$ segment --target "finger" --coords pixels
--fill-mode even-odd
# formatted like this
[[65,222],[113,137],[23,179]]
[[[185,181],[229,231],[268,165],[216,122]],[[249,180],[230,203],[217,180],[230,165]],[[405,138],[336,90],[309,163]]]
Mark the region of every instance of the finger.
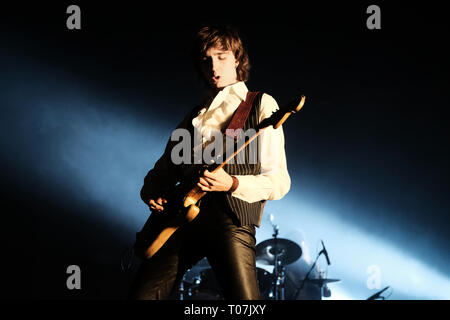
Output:
[[150,206],[151,209],[155,209],[161,211],[164,209],[163,207],[157,204],[154,200],[150,200],[149,202]]
[[208,187],[210,186],[210,184],[206,179],[208,178],[204,177],[200,177],[199,182],[200,183],[205,186]]
[[197,183],[198,187],[199,186],[202,191],[211,191],[211,189],[209,187],[204,185],[200,183]]
[[204,177],[204,179],[209,185],[213,185],[216,183],[214,182],[218,182],[216,180],[206,177]]
[[213,179],[215,178],[216,174],[211,172],[207,170],[205,170],[204,175],[206,177]]

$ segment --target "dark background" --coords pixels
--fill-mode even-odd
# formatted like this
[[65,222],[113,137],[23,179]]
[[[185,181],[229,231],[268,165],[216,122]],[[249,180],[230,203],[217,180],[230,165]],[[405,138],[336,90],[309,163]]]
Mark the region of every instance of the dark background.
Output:
[[[239,30],[249,50],[252,68],[248,88],[269,92],[280,104],[300,93],[307,95],[307,103],[296,121],[285,127],[289,170],[295,184],[314,178],[317,190],[326,190],[326,202],[349,197],[356,203],[369,203],[373,210],[363,215],[354,211],[346,211],[341,218],[358,224],[361,230],[375,233],[412,251],[444,274],[448,271],[449,217],[449,134],[447,112],[449,98],[448,21],[441,5],[429,3],[420,6],[407,2],[396,5],[379,4],[382,12],[382,30],[366,29],[366,7],[373,3],[346,4],[310,3],[299,2],[283,5],[261,4],[244,8],[239,3],[223,3],[205,7],[169,4],[161,6],[132,3],[95,5],[81,2],[82,29],[77,31],[65,28],[67,3],[7,6],[2,9],[0,31],[0,92],[2,131],[1,176],[3,204],[2,242],[6,247],[2,261],[7,285],[3,291],[10,298],[124,298],[132,275],[120,271],[118,258],[137,230],[116,220],[94,213],[108,211],[102,202],[80,195],[77,182],[61,173],[56,180],[39,170],[42,161],[58,161],[53,149],[54,141],[64,138],[67,128],[54,122],[34,122],[39,110],[33,107],[49,91],[65,96],[62,74],[75,83],[85,85],[94,104],[106,98],[122,103],[127,108],[111,107],[111,112],[127,114],[141,121],[159,121],[165,137],[184,115],[201,97],[201,85],[194,72],[189,55],[191,39],[198,28],[208,24],[231,24]],[[83,291],[68,291],[65,286],[65,267],[76,263],[83,269]],[[155,161],[148,161],[142,168],[140,179]],[[68,104],[67,108],[76,113],[84,107]],[[136,189],[140,188],[142,180],[136,180]],[[140,201],[138,194],[134,193],[136,204]],[[153,150],[156,158],[161,151]]]

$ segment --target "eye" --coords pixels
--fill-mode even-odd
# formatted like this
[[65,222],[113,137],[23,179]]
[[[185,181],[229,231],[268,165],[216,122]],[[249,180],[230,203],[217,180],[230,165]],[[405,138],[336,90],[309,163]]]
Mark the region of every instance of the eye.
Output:
[[219,55],[219,60],[224,60],[228,57],[226,55]]

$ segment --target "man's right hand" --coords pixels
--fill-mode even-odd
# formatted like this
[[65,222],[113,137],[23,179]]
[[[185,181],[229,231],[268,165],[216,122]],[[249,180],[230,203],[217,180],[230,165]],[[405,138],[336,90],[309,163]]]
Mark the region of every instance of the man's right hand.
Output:
[[156,199],[157,200],[151,199],[149,201],[149,205],[151,210],[153,211],[162,212],[164,209],[163,205],[167,203],[167,200],[161,197],[160,197]]

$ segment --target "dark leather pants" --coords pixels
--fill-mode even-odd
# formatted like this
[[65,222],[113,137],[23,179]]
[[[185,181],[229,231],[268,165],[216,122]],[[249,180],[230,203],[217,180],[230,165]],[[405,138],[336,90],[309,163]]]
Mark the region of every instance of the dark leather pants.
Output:
[[219,195],[211,193],[201,199],[199,215],[191,222],[178,230],[168,241],[151,259],[143,261],[138,270],[130,291],[129,299],[167,299],[174,288],[177,287],[185,272],[201,259],[206,256],[213,270],[225,299],[250,300],[260,299],[258,290],[255,259],[255,226],[241,226],[233,219],[233,215],[226,211],[227,205]]

